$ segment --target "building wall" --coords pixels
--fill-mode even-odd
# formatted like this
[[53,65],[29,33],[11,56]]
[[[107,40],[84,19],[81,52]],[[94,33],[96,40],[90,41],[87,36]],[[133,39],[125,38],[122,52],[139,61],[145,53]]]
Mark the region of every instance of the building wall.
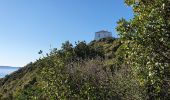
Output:
[[96,32],[95,35],[95,40],[99,40],[103,38],[112,37],[112,33],[107,31],[98,31],[100,32]]

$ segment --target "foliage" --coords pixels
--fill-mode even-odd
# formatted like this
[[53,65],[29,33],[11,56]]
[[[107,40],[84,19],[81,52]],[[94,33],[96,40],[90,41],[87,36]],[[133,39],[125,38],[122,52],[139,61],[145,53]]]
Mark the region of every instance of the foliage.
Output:
[[44,100],[45,99],[45,95],[43,95],[43,91],[42,87],[31,85],[29,86],[26,88],[25,88],[17,94],[18,93],[15,93],[15,97],[13,97],[17,100]]
[[132,6],[134,13],[135,14],[133,19],[129,21],[124,20],[126,19],[121,19],[118,23],[117,31],[118,30],[119,31],[122,42],[123,40],[123,44],[120,48],[119,53],[120,54],[118,59],[121,59],[121,62],[124,62],[132,67],[134,70],[133,72],[137,75],[138,75],[141,85],[145,86],[146,88],[147,94],[148,99],[169,99],[170,97],[170,91],[169,93],[170,87],[170,40],[170,17],[169,19],[170,11],[170,1],[168,0],[139,0],[136,2],[137,0],[125,0],[128,5]]
[[46,92],[48,96],[49,96],[51,100],[60,99],[77,99],[75,100],[84,99],[92,99],[96,100],[101,99],[112,99],[121,100],[121,99],[125,100],[130,99],[134,99],[138,100],[143,98],[142,95],[143,91],[140,87],[136,79],[133,75],[130,75],[131,71],[130,69],[126,69],[122,67],[122,69],[121,70],[113,71],[109,67],[104,65],[104,61],[106,61],[101,58],[97,58],[92,60],[89,59],[76,61],[65,65],[62,61],[55,62],[51,62],[52,66],[44,69],[43,72],[43,78],[45,82],[47,87],[45,87]]
[[[81,42],[77,42],[77,43],[74,48],[71,43],[67,41],[66,42],[62,44],[62,48],[59,50],[55,48],[49,53],[46,57],[44,56],[35,62],[33,64],[32,62],[24,67],[0,80],[0,89],[2,96],[0,97],[4,100],[5,99],[12,99],[21,100],[25,98],[26,99],[54,99],[58,98],[63,99],[73,96],[70,94],[74,94],[74,93],[70,91],[74,91],[73,88],[70,89],[71,84],[74,81],[71,81],[70,75],[71,75],[68,71],[68,65],[71,65],[72,63],[82,61],[86,59],[95,59],[96,57],[100,57],[103,59],[107,51],[104,51],[104,48],[108,48],[109,46],[109,52],[112,52],[112,48],[116,47],[118,45],[116,42],[114,47],[112,44],[117,41],[113,41],[112,43],[105,43],[105,41],[99,42],[95,42],[92,44],[87,44],[87,43],[83,41]],[[43,52],[39,53],[39,54],[43,55]],[[67,83],[67,80],[69,80],[69,83]],[[104,66],[106,65],[104,62]],[[110,65],[113,63],[109,63]],[[56,92],[59,91],[61,92]]]
[[120,35],[120,39],[110,38],[105,38],[98,41],[93,41],[88,44],[84,41],[77,41],[74,47],[68,40],[62,44],[61,50],[55,48],[49,53],[45,57],[42,50],[39,52],[43,57],[34,62],[29,64],[24,67],[0,80],[0,99],[5,100],[31,100],[29,99],[36,100],[65,100],[69,99],[82,100],[87,99],[98,100],[102,99],[115,100],[170,100],[170,28],[170,0],[125,0],[125,3],[133,8],[134,14],[134,18],[128,21],[124,19],[119,20],[117,30]]
[[[108,63],[109,59],[106,58],[101,56],[97,56],[97,55],[92,58],[91,54],[92,49],[89,50],[89,48],[95,48],[99,46],[101,44],[108,49],[108,48],[109,47],[113,45],[113,42],[109,44],[107,43],[108,42],[104,43],[106,41],[99,41],[94,44],[86,45],[86,43],[84,42],[78,42],[74,48],[69,52],[75,51],[74,56],[70,57],[65,55],[66,51],[68,55],[68,51],[66,50],[61,54],[58,55],[58,53],[49,57],[45,59],[44,58],[44,63],[40,66],[44,66],[42,72],[42,80],[44,80],[45,87],[44,88],[46,94],[51,100],[60,99],[94,99],[94,100],[101,99],[114,99],[118,100],[123,99],[123,100],[130,99],[134,99],[138,100],[144,98],[143,94],[144,94],[143,88],[141,87],[140,86],[138,81],[137,80],[136,76],[133,75],[130,68],[125,66],[120,69],[115,68],[113,63],[111,64]],[[118,47],[119,43],[111,48],[109,48],[110,49],[115,51]],[[68,59],[73,58],[75,58],[76,55],[76,59],[72,59],[70,62]],[[110,59],[114,60],[114,56]],[[75,50],[78,49],[77,51]],[[105,52],[104,50],[103,53]],[[87,56],[85,55],[88,54]]]

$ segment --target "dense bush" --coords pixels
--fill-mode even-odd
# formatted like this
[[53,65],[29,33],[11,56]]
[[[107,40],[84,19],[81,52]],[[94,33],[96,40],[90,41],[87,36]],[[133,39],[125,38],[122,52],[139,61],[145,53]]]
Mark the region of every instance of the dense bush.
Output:
[[121,49],[119,54],[123,55],[123,62],[127,63],[133,70],[134,74],[138,75],[140,83],[142,83],[142,85],[146,87],[147,94],[147,98],[151,100],[169,100],[170,98],[170,65],[170,16],[169,18],[170,12],[170,1],[168,0],[125,0],[126,4],[132,7],[135,15],[134,18],[129,21],[124,20],[126,19],[122,19],[118,22],[118,26],[117,29],[120,34],[121,40],[124,44],[120,47]]
[[140,86],[138,82],[136,77],[132,75],[131,69],[123,67],[121,69],[117,70],[111,70],[110,67],[104,65],[104,61],[101,57],[91,60],[89,59],[76,61],[69,64],[64,65],[66,64],[59,62],[53,63],[53,67],[49,67],[44,69],[43,73],[43,77],[45,82],[47,85],[45,88],[51,100],[60,99],[77,99],[75,100],[84,99],[111,99],[122,100],[133,99],[138,100],[144,98],[143,94],[144,94],[143,88],[141,87]]

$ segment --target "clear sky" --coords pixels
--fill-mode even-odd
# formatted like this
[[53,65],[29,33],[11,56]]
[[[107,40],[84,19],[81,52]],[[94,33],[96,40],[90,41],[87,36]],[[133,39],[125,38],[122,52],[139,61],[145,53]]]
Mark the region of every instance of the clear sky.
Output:
[[132,9],[124,4],[124,0],[0,0],[0,66],[4,65],[11,66],[23,66],[32,61],[34,61],[39,58],[38,51],[42,50],[49,53],[50,46],[59,48],[62,42],[69,40],[73,43],[79,40],[85,40],[88,42],[94,39],[94,32],[102,30],[107,30],[113,32],[113,36],[117,36],[115,28],[116,27],[116,23],[119,19],[123,17],[129,19],[133,17]]

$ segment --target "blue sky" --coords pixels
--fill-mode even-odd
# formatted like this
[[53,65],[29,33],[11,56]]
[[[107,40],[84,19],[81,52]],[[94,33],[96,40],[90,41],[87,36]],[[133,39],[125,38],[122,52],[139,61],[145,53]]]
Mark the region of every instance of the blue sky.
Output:
[[94,32],[102,30],[107,30],[113,32],[113,36],[118,36],[115,29],[116,23],[119,19],[123,17],[129,19],[133,17],[132,9],[124,4],[124,0],[0,0],[0,65],[17,66],[23,66],[32,61],[34,61],[39,58],[38,51],[42,49],[45,53],[49,52],[50,46],[59,48],[62,42],[69,40],[73,43],[79,40],[85,40],[88,42],[94,39]]

